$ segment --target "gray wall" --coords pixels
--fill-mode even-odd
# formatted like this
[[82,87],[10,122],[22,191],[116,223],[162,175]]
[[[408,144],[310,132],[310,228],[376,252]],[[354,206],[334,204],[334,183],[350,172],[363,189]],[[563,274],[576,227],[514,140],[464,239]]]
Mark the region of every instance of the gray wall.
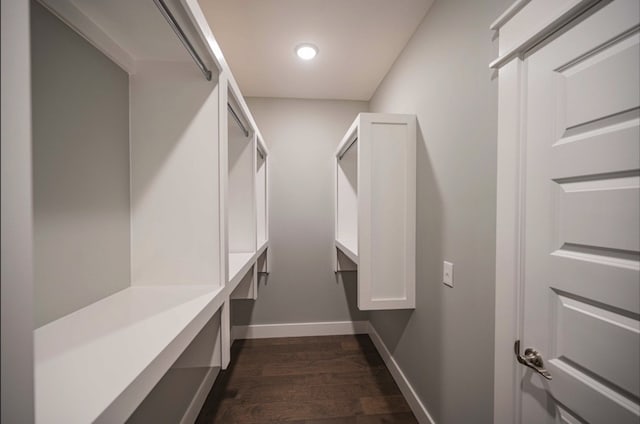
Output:
[[32,234],[31,112],[29,38],[29,1],[1,1],[1,73],[1,141],[0,145],[1,193],[0,229],[1,235],[1,293],[0,297],[1,347],[1,414],[0,423],[32,423],[34,419],[33,346],[33,320],[32,307],[33,299]]
[[32,79],[33,131],[35,280],[34,289],[35,327],[40,326],[128,286],[130,281],[129,180],[129,118],[128,75],[105,56],[38,4],[32,1]]
[[367,319],[367,314],[357,311],[355,273],[344,274],[344,282],[332,273],[333,217],[333,159],[336,146],[358,113],[368,109],[365,102],[248,98],[248,104],[269,148],[269,177],[271,273],[265,285],[261,280],[258,301],[233,301],[232,321],[235,325],[356,320]]
[[[493,375],[494,294],[496,171],[497,105],[497,81],[487,65],[497,54],[497,45],[487,27],[510,4],[509,0],[495,0],[476,2],[461,0],[440,0],[434,4],[370,102],[371,112],[415,113],[418,119],[417,188],[417,306],[414,312],[371,312],[371,321],[432,416],[437,423],[492,423]],[[454,262],[455,288],[442,285],[442,260]]]

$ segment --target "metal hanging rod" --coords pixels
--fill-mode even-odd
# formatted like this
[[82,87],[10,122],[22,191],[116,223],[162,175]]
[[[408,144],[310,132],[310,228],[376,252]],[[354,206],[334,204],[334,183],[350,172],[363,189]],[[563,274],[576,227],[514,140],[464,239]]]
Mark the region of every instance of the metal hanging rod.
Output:
[[178,37],[208,81],[211,81],[212,77],[212,73],[198,54],[173,15],[163,0],[153,0],[157,7]]
[[228,109],[234,119],[238,124],[246,137],[250,136],[249,135],[249,131],[248,130],[233,108],[229,102],[228,105]]
[[338,157],[338,160],[341,160],[343,157],[352,146],[357,142],[358,138],[356,137],[354,137],[354,138],[348,145],[340,154]]

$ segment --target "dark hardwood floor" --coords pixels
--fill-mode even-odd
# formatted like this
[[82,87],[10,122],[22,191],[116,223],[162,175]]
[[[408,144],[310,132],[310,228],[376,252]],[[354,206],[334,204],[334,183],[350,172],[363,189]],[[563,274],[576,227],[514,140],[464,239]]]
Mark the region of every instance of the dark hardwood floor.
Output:
[[229,369],[220,373],[197,419],[197,424],[226,423],[348,424],[399,423],[417,423],[406,402],[367,334],[355,336],[337,336],[244,340],[237,340],[232,347],[232,357]]

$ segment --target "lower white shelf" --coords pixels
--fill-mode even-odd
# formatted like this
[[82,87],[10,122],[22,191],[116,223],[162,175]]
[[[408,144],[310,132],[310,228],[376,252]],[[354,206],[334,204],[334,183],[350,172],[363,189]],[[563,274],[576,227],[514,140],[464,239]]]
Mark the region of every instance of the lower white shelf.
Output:
[[46,325],[34,331],[35,357],[35,410],[37,423],[105,423],[124,422],[166,373],[180,355],[225,301],[222,287],[203,286],[136,286],[128,288]]
[[359,259],[356,247],[351,247],[344,243],[338,240],[335,240],[335,246],[347,256],[350,260],[356,264],[360,263],[359,262]]

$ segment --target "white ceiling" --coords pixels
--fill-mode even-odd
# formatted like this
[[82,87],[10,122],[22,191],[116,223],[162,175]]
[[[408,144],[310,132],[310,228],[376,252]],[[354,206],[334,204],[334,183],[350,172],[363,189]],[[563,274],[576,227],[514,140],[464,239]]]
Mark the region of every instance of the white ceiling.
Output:
[[[433,0],[199,0],[205,15],[244,96],[334,99],[369,100],[377,87],[425,15]],[[307,41],[319,47],[319,54],[313,61],[305,62],[295,57],[294,46]]]

